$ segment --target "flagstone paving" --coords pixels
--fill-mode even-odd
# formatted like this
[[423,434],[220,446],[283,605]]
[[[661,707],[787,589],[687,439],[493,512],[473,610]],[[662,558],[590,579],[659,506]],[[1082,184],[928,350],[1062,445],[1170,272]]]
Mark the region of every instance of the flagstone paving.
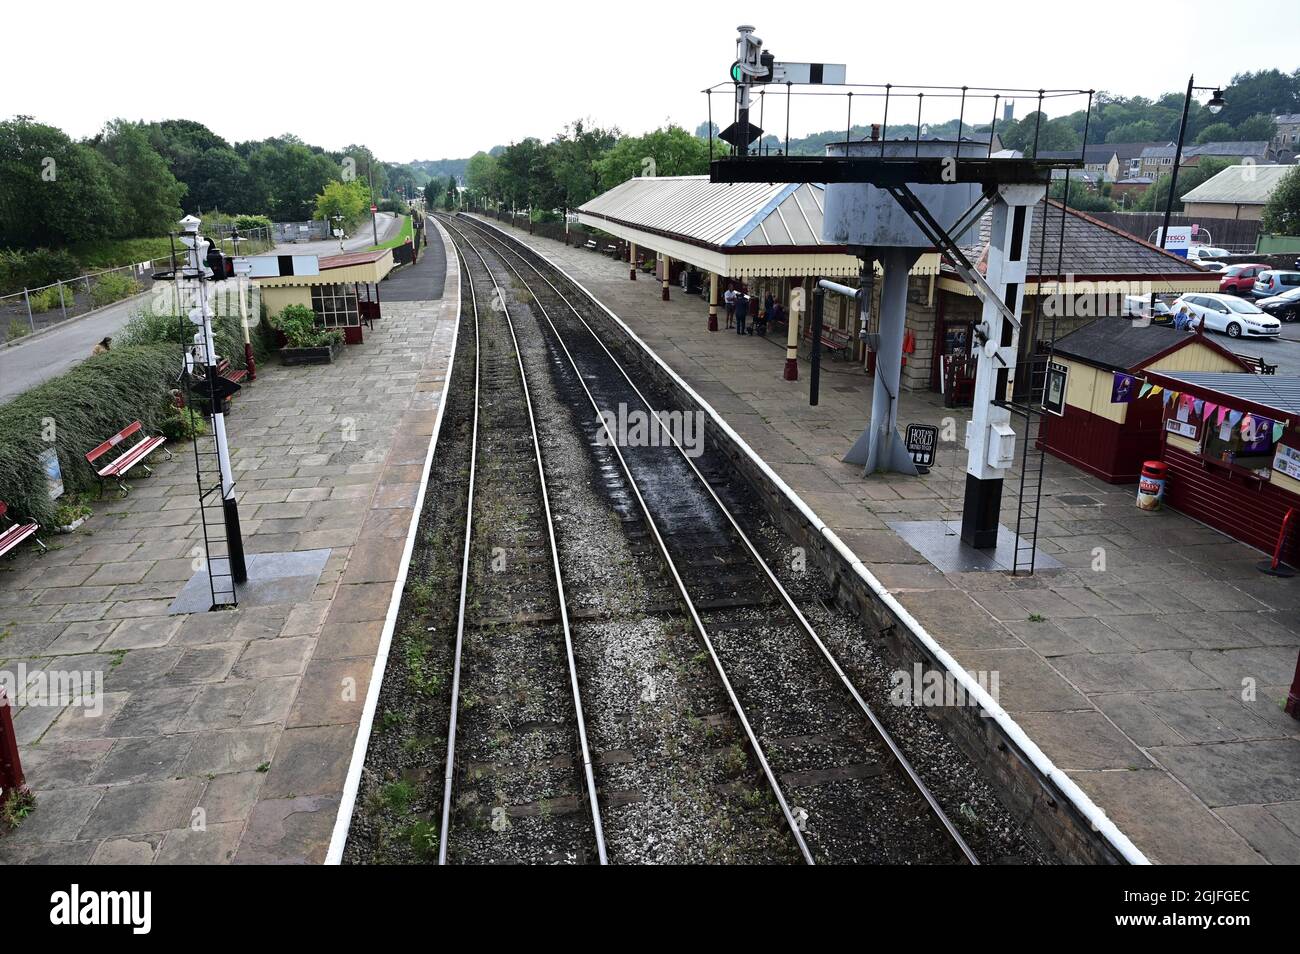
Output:
[[228,422],[246,548],[250,554],[329,549],[324,571],[306,601],[170,616],[167,608],[195,571],[201,545],[192,451],[184,444],[147,479],[133,480],[129,497],[105,499],[80,531],[47,539],[51,552],[0,561],[0,670],[33,674],[85,672],[102,679],[101,711],[33,704],[15,710],[14,721],[28,782],[37,794],[37,808],[15,831],[0,837],[0,863],[320,862],[324,858],[444,385],[456,319],[454,285],[449,300],[384,301],[383,319],[333,365],[289,368],[268,364],[236,398]]
[[[1138,512],[1133,487],[1107,485],[1048,456],[1037,543],[1066,567],[1015,580],[1002,573],[941,573],[888,527],[892,521],[960,519],[965,455],[953,442],[941,448],[936,466],[927,477],[871,476],[839,460],[868,422],[872,381],[848,362],[825,361],[819,407],[807,406],[808,364],[801,360],[800,382],[783,381],[784,341],[707,332],[704,300],[673,289],[671,302],[661,302],[658,282],[628,280],[626,263],[518,231],[514,232],[577,277],[704,397],[859,556],[871,570],[967,669],[999,671],[1000,702],[1052,758],[1111,816],[1152,860],[1166,863],[1295,862],[1300,859],[1300,723],[1281,712],[1300,648],[1300,579],[1267,578],[1254,568],[1263,555],[1175,512]],[[943,408],[938,394],[903,392],[899,421],[939,424],[953,418],[960,436],[970,412]],[[1016,497],[1008,480],[1002,523],[1015,528]]]

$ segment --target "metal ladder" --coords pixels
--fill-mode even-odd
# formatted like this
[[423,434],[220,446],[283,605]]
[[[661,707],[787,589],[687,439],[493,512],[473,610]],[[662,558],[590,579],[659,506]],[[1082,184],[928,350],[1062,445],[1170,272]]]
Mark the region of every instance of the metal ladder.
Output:
[[[203,420],[207,432],[194,438],[195,471],[204,548],[203,567],[207,572],[213,609],[237,607],[238,603],[233,576],[230,570],[229,552],[222,495],[222,486],[213,417],[210,412],[213,406],[209,385],[186,372],[181,375],[186,404],[182,411],[193,422]],[[183,316],[179,320],[182,327],[181,337],[184,349],[203,346],[184,341],[184,330],[191,327]],[[197,406],[199,401],[206,401],[209,413],[201,413]]]
[[1039,442],[1044,411],[1043,401],[1051,355],[1050,351],[1046,354],[1033,354],[1017,367],[1017,380],[1024,374],[1025,387],[1017,387],[1013,400],[1002,403],[1017,420],[1016,430],[1021,435],[1018,489],[1015,530],[1016,538],[1013,559],[1012,575],[1032,575],[1034,571],[1045,461],[1045,456]]

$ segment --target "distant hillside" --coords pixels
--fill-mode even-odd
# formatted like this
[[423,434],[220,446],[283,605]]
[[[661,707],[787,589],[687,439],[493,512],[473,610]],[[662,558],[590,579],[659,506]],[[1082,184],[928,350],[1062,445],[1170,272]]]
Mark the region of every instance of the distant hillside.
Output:
[[458,159],[421,160],[408,163],[411,168],[420,170],[432,178],[445,177],[452,174],[459,179],[464,179],[468,158]]

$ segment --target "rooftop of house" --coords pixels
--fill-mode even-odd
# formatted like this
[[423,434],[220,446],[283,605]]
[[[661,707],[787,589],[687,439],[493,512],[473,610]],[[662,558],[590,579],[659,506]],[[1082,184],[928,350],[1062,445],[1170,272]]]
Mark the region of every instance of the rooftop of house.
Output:
[[1297,167],[1292,165],[1241,164],[1228,167],[1182,196],[1183,203],[1216,203],[1258,205],[1266,203],[1273,190],[1285,175]]
[[[1185,145],[1182,151],[1183,160],[1199,156],[1239,156],[1262,157],[1268,153],[1268,141],[1242,141],[1240,142],[1213,142]],[[1141,159],[1152,159],[1173,158],[1177,145],[1171,144],[1150,146],[1143,149],[1140,155]]]
[[[1205,272],[1182,257],[1157,247],[1077,210],[1064,208],[1055,198],[1039,202],[1035,210],[1029,253],[1028,273],[1031,278],[1042,276],[1045,280],[1061,274],[1078,278],[1120,278],[1159,279],[1164,284],[1204,281]],[[980,242],[966,251],[981,268],[986,254],[992,216],[986,213],[980,224]]]
[[1057,354],[1112,371],[1130,372],[1145,366],[1161,356],[1197,342],[1227,354],[1223,348],[1211,339],[1176,330],[1171,327],[1153,324],[1141,325],[1126,317],[1102,317],[1057,339],[1052,350]]

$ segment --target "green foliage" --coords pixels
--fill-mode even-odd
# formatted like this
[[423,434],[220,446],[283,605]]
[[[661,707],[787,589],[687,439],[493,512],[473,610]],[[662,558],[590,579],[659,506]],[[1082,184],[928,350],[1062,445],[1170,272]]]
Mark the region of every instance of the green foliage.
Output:
[[607,190],[633,177],[646,175],[663,176],[696,175],[708,172],[708,143],[697,138],[679,126],[670,125],[642,136],[622,138],[593,165],[599,177],[601,189]]
[[315,313],[309,307],[295,304],[286,306],[281,312],[269,318],[270,326],[285,335],[288,347],[293,348],[321,347],[338,342],[342,335],[336,330],[328,330],[317,326]]
[[1300,235],[1300,165],[1287,172],[1274,189],[1264,209],[1262,217],[1262,228],[1267,232],[1284,235],[1295,236]]
[[327,182],[321,193],[316,196],[314,210],[315,218],[329,223],[334,226],[336,216],[340,218],[344,226],[348,226],[358,221],[364,213],[368,212],[370,196],[366,185],[358,179],[346,182],[338,180]]
[[117,236],[153,236],[167,233],[181,216],[180,201],[187,188],[175,178],[164,160],[152,146],[143,125],[119,119],[109,123],[99,139],[98,149],[112,165],[114,188],[120,204]]
[[140,292],[140,285],[132,276],[119,272],[109,272],[99,276],[93,281],[90,294],[95,307],[102,307],[112,303],[132,296]]
[[71,287],[54,285],[28,293],[28,302],[33,313],[45,313],[61,307],[72,307],[74,303],[74,296]]
[[10,294],[26,288],[37,288],[76,276],[81,270],[75,257],[67,251],[39,248],[28,251],[17,249],[0,249],[0,294]]
[[177,441],[188,441],[207,433],[206,417],[191,407],[183,408],[177,408],[173,405],[169,414],[165,415],[159,423],[159,432],[170,440]]
[[[1116,204],[1104,195],[1094,191],[1080,181],[1072,179],[1069,185],[1069,192],[1068,203],[1069,208],[1086,212],[1099,212],[1112,211],[1117,208]],[[1055,180],[1049,189],[1049,194],[1052,198],[1060,200],[1065,194],[1065,180]]]
[[405,243],[407,239],[413,237],[413,220],[411,215],[404,215],[397,233],[391,238],[379,244],[369,247],[370,251],[395,248]]
[[[81,263],[81,270],[93,270],[113,268],[166,257],[170,255],[172,248],[171,238],[164,237],[113,239],[105,239],[77,243],[68,250]],[[177,243],[178,252],[183,252],[183,248]]]
[[176,346],[151,345],[131,348],[115,348],[110,352],[88,359],[67,372],[25,392],[0,408],[0,496],[19,514],[49,526],[54,522],[56,504],[49,499],[38,455],[52,446],[57,450],[66,491],[84,494],[98,489],[98,480],[83,454],[137,418],[152,432],[169,412],[171,387],[180,361]]
[[12,341],[25,336],[31,332],[31,328],[29,324],[19,319],[10,319],[3,338],[4,341]]
[[234,225],[240,232],[245,232],[261,228],[270,229],[274,223],[265,215],[242,214],[237,216],[234,221]]

